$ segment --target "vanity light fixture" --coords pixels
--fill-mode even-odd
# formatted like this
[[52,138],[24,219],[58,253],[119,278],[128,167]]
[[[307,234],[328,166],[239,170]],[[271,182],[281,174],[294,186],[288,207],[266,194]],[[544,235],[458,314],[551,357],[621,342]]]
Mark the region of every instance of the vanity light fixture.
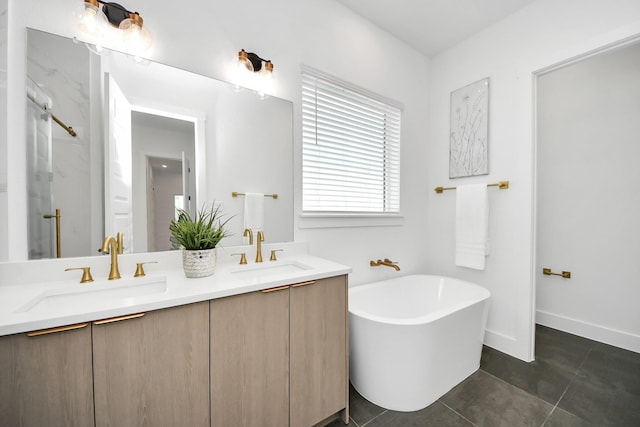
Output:
[[274,65],[270,60],[266,60],[260,57],[256,54],[252,52],[246,52],[243,48],[238,53],[238,72],[236,77],[237,81],[237,87],[245,87],[253,89],[262,100],[273,92],[273,71]]
[[266,60],[260,57],[256,54],[251,52],[247,52],[243,48],[238,54],[238,59],[246,68],[248,71],[264,74],[269,74],[273,72],[273,64],[270,60]]
[[[83,6],[78,13],[79,27],[84,36],[97,46],[98,52],[104,44],[116,44],[121,43],[123,50],[136,54],[146,51],[152,45],[152,37],[148,30],[143,24],[143,20],[139,13],[130,11],[117,3],[98,0],[83,0]],[[117,34],[112,30],[117,29]],[[112,38],[116,40],[108,40]]]

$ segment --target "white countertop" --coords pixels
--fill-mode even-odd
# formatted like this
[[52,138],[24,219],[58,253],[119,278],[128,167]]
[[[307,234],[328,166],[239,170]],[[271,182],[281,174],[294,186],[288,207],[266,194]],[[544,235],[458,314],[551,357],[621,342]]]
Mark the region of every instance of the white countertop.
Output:
[[[255,247],[243,246],[219,249],[215,274],[205,278],[186,278],[181,268],[181,251],[123,255],[118,256],[122,280],[106,280],[110,260],[108,256],[32,261],[12,263],[0,263],[0,336],[67,325],[198,302],[296,283],[351,273],[351,267],[309,255],[305,243],[263,244],[263,264],[254,263]],[[91,266],[94,282],[80,285],[81,271],[64,272],[64,268]],[[146,277],[132,278],[136,262],[157,261],[157,264],[145,264]],[[238,265],[239,257],[230,255],[238,252],[247,252],[248,265]],[[285,249],[278,253],[278,261],[269,261],[270,249]],[[249,272],[256,269],[262,269],[261,273]]]

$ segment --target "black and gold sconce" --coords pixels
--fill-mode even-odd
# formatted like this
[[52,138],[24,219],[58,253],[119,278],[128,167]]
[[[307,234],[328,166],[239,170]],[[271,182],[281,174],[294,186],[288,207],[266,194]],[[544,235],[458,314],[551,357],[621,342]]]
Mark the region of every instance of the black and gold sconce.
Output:
[[269,60],[264,59],[252,52],[248,52],[243,49],[238,52],[238,71],[235,78],[237,88],[244,87],[254,90],[259,97],[263,99],[267,96],[273,94],[273,74],[274,64]]
[[245,66],[248,71],[259,73],[268,74],[273,72],[273,64],[270,60],[266,60],[260,57],[256,54],[252,52],[246,52],[243,48],[238,54],[238,60]]
[[99,0],[83,0],[83,5],[78,12],[78,18],[79,28],[82,36],[98,46],[122,44],[122,49],[136,54],[146,51],[153,43],[152,36],[145,26],[142,18],[138,12],[128,10],[120,4],[112,2],[106,2]]

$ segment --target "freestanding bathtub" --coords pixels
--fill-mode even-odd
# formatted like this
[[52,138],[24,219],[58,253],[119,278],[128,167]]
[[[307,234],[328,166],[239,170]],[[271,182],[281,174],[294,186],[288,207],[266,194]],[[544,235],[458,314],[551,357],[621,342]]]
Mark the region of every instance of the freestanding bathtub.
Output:
[[384,408],[400,411],[415,411],[430,405],[479,368],[490,295],[489,291],[479,285],[452,278],[428,275],[411,275],[349,288],[350,358],[350,380],[355,389],[366,399]]

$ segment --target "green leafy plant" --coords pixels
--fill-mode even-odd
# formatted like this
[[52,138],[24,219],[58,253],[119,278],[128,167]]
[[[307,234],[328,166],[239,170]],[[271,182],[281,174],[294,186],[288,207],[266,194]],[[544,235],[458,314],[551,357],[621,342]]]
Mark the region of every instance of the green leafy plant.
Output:
[[188,212],[184,210],[178,210],[178,220],[172,220],[169,227],[171,234],[171,241],[175,247],[182,247],[188,250],[203,250],[215,248],[221,239],[229,235],[225,227],[231,218],[228,218],[223,221],[219,205],[218,207],[206,209],[204,208],[192,218]]

